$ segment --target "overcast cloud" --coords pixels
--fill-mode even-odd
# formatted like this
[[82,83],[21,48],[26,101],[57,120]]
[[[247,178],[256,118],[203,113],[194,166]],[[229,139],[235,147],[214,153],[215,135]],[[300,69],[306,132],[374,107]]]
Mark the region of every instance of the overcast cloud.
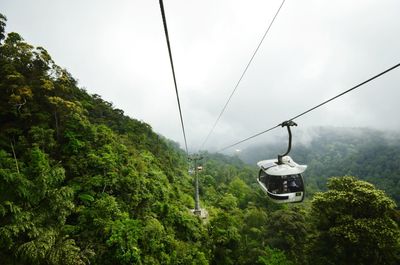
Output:
[[[279,15],[206,147],[212,151],[273,126],[339,93],[400,62],[400,0],[287,0]],[[8,19],[6,30],[20,33],[28,43],[46,48],[57,64],[67,69],[90,94],[98,94],[131,117],[147,122],[159,133],[183,145],[183,140],[158,0],[123,0],[113,1],[91,0],[0,0],[0,10]],[[194,150],[203,141],[226,101],[281,2],[280,0],[164,0],[165,7],[189,147]],[[400,69],[396,69],[371,83],[297,120],[300,128],[325,125],[379,128],[385,130],[400,130],[399,107],[400,89]],[[276,130],[271,134],[262,136],[252,142],[262,141],[287,131]]]

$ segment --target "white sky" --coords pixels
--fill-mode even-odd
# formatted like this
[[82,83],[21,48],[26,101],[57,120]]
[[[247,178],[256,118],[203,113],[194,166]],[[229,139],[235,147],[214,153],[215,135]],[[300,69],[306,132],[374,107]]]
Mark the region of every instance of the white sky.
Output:
[[[400,62],[400,0],[287,0],[206,147],[215,150],[276,125]],[[98,94],[131,117],[148,122],[155,131],[183,145],[183,140],[158,0],[121,0],[115,1],[93,0],[0,0],[0,10],[8,19],[6,30],[20,33],[27,42],[47,49],[57,64],[67,69],[89,93]],[[203,141],[226,101],[282,0],[164,0],[165,7],[189,149],[195,149]],[[325,125],[379,128],[385,130],[400,130],[399,106],[400,90],[400,68],[297,120],[300,128]],[[250,142],[264,141],[287,130],[276,130]]]

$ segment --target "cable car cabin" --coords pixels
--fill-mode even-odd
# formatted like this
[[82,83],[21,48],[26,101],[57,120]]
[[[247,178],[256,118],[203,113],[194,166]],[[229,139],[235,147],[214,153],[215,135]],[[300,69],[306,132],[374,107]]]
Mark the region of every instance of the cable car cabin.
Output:
[[260,168],[259,176],[257,180],[263,191],[267,193],[268,197],[274,202],[279,203],[302,202],[304,198],[304,185],[301,173],[305,171],[307,167],[306,165],[299,165],[292,160],[289,156],[284,156],[282,159],[282,164],[278,165],[278,159],[264,160],[257,163]]

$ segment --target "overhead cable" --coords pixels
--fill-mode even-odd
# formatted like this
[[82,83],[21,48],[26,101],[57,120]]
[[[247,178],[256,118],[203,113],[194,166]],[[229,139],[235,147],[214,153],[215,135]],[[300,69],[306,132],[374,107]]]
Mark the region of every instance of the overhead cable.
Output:
[[245,142],[258,136],[268,132],[280,126],[280,125],[281,124],[277,125],[266,130],[251,136],[235,143],[225,147],[218,150],[217,152],[220,152],[230,148],[239,144]]
[[240,77],[229,97],[227,101],[223,107],[207,136],[201,145],[200,149],[202,149],[206,143],[213,132],[221,117],[225,111],[230,101],[237,89],[244,76],[253,60],[260,47],[268,33],[273,24],[281,9],[285,1],[286,0],[283,0],[275,15],[269,25],[262,38],[257,47],[253,53],[250,59]]
[[[360,87],[381,76],[395,69],[400,66],[400,63],[399,63],[378,74],[355,86],[331,98],[307,110],[297,115],[292,118],[287,120],[287,121],[291,121],[296,119],[320,107],[332,101],[337,98],[342,96]],[[263,134],[268,132],[278,127],[282,126],[283,123],[277,125],[259,133],[253,135],[242,140],[227,146],[217,151],[218,152],[220,152],[232,147],[249,140]]]
[[163,0],[159,0],[160,8],[162,16],[164,28],[169,55],[170,61],[173,77],[176,95],[177,102],[179,110],[181,124],[184,140],[186,152],[187,156],[189,156],[187,142],[184,124],[181,106],[180,103],[179,95],[178,90],[176,78],[173,61],[172,56],[171,47],[169,39],[168,31],[165,13],[164,9]]
[[307,110],[300,114],[299,114],[289,120],[293,120],[298,118],[318,108],[343,95],[350,92],[355,89],[373,80],[391,71],[400,66],[400,63],[380,73],[361,83],[339,94],[317,105]]

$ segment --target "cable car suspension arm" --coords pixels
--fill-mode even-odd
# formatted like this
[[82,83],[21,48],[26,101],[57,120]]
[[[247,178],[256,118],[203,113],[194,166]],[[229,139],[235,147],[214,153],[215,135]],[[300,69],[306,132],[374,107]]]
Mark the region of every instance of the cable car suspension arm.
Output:
[[284,154],[280,155],[278,155],[278,164],[283,164],[282,159],[284,156],[288,155],[291,150],[292,139],[292,135],[291,131],[290,126],[297,126],[297,124],[293,121],[291,119],[280,124],[283,127],[287,127],[288,132],[289,136],[288,148],[286,152]]

